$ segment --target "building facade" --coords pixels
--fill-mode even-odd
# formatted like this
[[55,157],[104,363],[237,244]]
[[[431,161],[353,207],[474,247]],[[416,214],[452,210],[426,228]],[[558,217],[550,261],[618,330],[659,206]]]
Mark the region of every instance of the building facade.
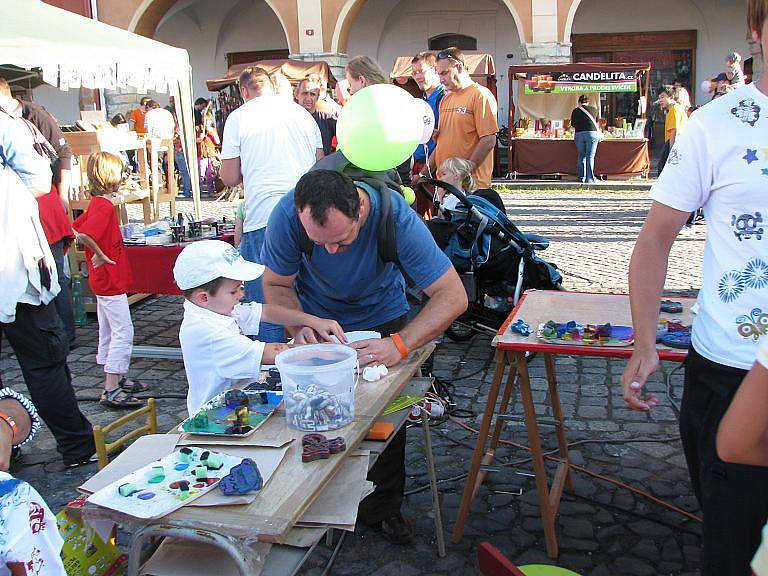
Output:
[[[209,96],[204,81],[223,75],[229,63],[279,57],[328,61],[338,78],[348,57],[363,54],[375,57],[387,72],[397,57],[453,44],[491,54],[496,63],[500,123],[507,124],[509,88],[507,69],[510,64],[582,61],[650,61],[653,66],[652,85],[682,79],[699,104],[709,99],[699,88],[701,81],[719,74],[724,68],[726,54],[736,50],[747,58],[760,47],[748,44],[745,27],[746,9],[744,0],[644,0],[640,11],[636,0],[413,0],[49,0],[54,4],[82,12],[89,1],[99,20],[188,50],[192,64],[195,96]],[[34,94],[67,121],[58,101],[49,101],[55,91],[41,87]],[[114,103],[119,104],[133,98],[130,94]]]

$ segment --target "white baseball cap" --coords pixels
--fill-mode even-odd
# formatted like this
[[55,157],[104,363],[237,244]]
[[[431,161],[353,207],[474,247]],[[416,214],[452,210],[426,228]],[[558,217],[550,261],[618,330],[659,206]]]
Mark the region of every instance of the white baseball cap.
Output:
[[247,281],[254,280],[260,277],[264,271],[263,265],[247,261],[241,256],[240,252],[227,242],[216,240],[205,240],[195,242],[185,247],[179,255],[174,266],[173,272],[176,283],[182,291],[202,286],[218,278],[222,277],[234,280]]

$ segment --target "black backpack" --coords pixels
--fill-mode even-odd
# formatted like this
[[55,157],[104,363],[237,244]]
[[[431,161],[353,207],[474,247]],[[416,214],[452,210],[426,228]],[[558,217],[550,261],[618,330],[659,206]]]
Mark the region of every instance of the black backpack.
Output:
[[[396,234],[390,196],[393,193],[402,195],[400,184],[400,177],[395,169],[379,172],[368,171],[355,166],[344,156],[342,152],[338,151],[319,160],[309,171],[329,170],[343,173],[351,178],[355,184],[364,183],[378,192],[381,204],[377,243],[379,257],[385,264],[392,262],[402,271],[397,252]],[[299,247],[302,254],[306,255],[308,261],[312,256],[314,243],[308,236],[299,218]]]

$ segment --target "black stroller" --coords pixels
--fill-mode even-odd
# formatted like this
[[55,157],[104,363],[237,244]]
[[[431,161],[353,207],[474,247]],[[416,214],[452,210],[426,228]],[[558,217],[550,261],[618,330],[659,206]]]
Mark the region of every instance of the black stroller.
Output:
[[455,187],[439,180],[424,178],[419,186],[419,193],[431,195],[425,185],[434,185],[454,195],[459,201],[455,209],[444,210],[447,219],[433,218],[427,223],[436,242],[449,257],[460,276],[467,292],[469,303],[468,310],[446,330],[446,334],[455,341],[467,340],[477,332],[495,334],[523,292],[528,289],[560,289],[562,278],[556,267],[539,257],[536,252],[547,248],[550,240],[541,236],[523,233],[508,219],[501,197],[492,189],[479,190],[468,196]]

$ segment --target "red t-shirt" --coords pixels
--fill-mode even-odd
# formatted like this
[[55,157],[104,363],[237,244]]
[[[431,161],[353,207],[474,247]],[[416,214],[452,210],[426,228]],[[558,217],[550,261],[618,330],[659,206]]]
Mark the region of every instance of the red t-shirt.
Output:
[[132,271],[129,263],[124,253],[125,249],[116,214],[112,202],[103,196],[93,196],[85,213],[75,220],[72,227],[77,231],[91,237],[98,245],[107,257],[113,260],[115,264],[103,264],[97,268],[93,267],[92,261],[93,253],[90,249],[86,248],[86,253],[89,271],[89,283],[94,294],[101,296],[112,296],[126,293],[132,280]]

